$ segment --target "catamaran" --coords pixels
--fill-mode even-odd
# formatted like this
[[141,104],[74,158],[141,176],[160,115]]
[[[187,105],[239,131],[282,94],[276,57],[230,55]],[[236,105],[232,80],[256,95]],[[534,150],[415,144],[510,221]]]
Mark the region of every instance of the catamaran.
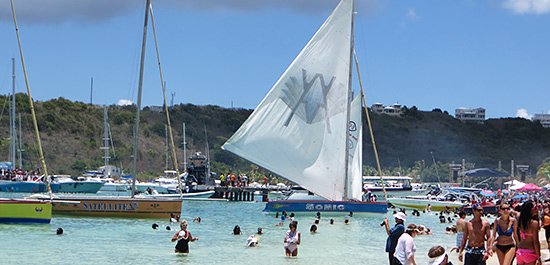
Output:
[[362,202],[362,141],[361,96],[353,97],[351,83],[353,50],[353,30],[354,0],[342,0],[332,13],[275,84],[250,116],[225,144],[221,147],[299,185],[314,194],[304,198],[269,201],[264,211],[317,212],[364,212],[387,213],[387,204],[383,202]]
[[[54,213],[60,214],[84,216],[117,217],[146,218],[169,218],[171,214],[181,214],[182,198],[141,198],[135,197],[135,189],[136,191],[135,178],[137,175],[137,151],[139,139],[139,130],[144,67],[146,40],[148,23],[150,13],[154,28],[154,24],[151,0],[146,1],[144,28],[141,55],[140,70],[138,94],[133,143],[133,151],[132,174],[134,176],[132,186],[132,196],[59,196],[53,199]],[[169,128],[170,126],[166,101],[166,97],[164,94],[164,105]],[[175,149],[172,139],[172,151],[175,155]],[[177,168],[177,162],[173,154],[174,164]],[[158,59],[158,64],[160,68],[160,59]],[[161,70],[161,83],[163,83],[162,76]],[[157,58],[159,56],[157,48]],[[164,92],[164,84],[162,87]]]

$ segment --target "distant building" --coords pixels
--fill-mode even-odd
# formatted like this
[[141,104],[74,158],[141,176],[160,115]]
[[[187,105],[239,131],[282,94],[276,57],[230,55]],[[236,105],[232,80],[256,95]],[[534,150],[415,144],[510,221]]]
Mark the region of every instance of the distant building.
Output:
[[384,114],[394,116],[400,116],[402,113],[401,105],[396,103],[392,105],[386,106],[385,106],[381,103],[374,103],[371,107],[371,111],[378,114]]
[[532,117],[532,121],[539,121],[544,128],[550,128],[550,114],[535,114],[533,118]]
[[482,123],[485,121],[485,111],[487,111],[483,108],[468,109],[466,108],[459,108],[455,110],[455,117],[460,120],[463,121],[470,121]]

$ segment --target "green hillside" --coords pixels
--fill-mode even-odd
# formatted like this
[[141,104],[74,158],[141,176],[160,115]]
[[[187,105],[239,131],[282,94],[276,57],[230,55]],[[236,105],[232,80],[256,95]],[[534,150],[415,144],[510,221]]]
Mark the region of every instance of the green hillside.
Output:
[[[501,160],[504,170],[509,170],[512,158],[518,164],[530,164],[533,175],[546,157],[550,157],[550,129],[545,129],[539,124],[520,118],[491,119],[482,124],[464,123],[438,110],[424,112],[412,107],[401,117],[371,114],[376,141],[382,166],[388,175],[399,173],[431,178],[435,177],[433,160],[436,160],[439,175],[446,176],[449,162],[460,163],[464,158],[470,166],[496,168]],[[49,170],[52,174],[78,174],[87,169],[94,169],[102,165],[103,108],[61,98],[43,102],[35,103],[44,151]],[[241,171],[253,176],[267,173],[255,166],[219,148],[250,114],[252,110],[223,108],[218,106],[198,106],[190,104],[181,104],[170,108],[179,164],[183,164],[182,123],[186,123],[188,154],[198,151],[204,152],[206,144],[206,130],[214,172]],[[142,114],[138,161],[140,177],[158,176],[165,168],[165,113],[145,107]],[[131,162],[132,129],[135,115],[135,106],[109,106],[108,113],[116,154],[112,155],[112,164],[122,166],[128,173]],[[17,112],[22,114],[23,155],[24,167],[30,169],[39,167],[37,150],[27,98],[24,94],[17,94]],[[6,104],[0,122],[0,160],[8,160],[9,122]],[[363,154],[366,174],[370,174],[375,164],[368,129],[365,124]],[[4,105],[7,97],[1,96],[0,105]]]

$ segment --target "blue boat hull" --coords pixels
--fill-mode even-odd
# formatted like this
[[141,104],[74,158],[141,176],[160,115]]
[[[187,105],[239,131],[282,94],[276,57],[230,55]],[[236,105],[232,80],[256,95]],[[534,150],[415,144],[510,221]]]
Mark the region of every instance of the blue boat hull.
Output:
[[387,203],[383,202],[367,202],[345,201],[327,201],[287,200],[277,200],[275,201],[271,201],[266,204],[264,211],[271,212],[280,212],[284,211],[289,212],[306,212],[317,213],[315,212],[347,213],[351,212],[356,213],[387,213]]
[[23,181],[0,181],[0,192],[14,192],[33,193],[44,192],[46,191],[46,187],[45,183],[41,182]]

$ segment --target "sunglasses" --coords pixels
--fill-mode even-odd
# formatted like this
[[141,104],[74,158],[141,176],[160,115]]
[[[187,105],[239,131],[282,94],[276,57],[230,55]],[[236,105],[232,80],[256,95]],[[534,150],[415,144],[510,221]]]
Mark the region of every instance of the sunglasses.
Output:
[[476,209],[478,208],[474,209],[474,210],[479,212],[483,212],[483,209]]
[[510,210],[510,208],[509,207],[506,207],[502,208],[499,209],[503,210]]

